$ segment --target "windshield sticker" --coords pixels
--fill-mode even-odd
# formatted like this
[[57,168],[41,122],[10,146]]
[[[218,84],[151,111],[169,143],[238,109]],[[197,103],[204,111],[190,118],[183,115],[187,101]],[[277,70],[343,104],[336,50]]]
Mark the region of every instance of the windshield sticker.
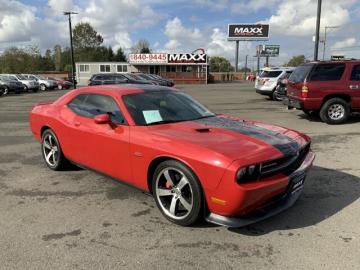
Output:
[[159,110],[145,110],[147,111],[143,111],[143,115],[147,124],[148,124],[161,121],[163,120],[160,114]]

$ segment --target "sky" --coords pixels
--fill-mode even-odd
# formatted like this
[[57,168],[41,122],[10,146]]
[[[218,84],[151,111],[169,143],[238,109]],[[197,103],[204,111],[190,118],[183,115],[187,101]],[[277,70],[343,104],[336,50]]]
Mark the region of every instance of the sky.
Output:
[[[73,17],[73,25],[79,22],[89,22],[104,38],[104,45],[111,46],[115,49],[122,47],[127,53],[136,41],[145,38],[150,42],[151,48],[154,52],[169,52],[184,53],[191,52],[198,48],[204,48],[210,56],[223,56],[233,62],[235,53],[235,42],[227,41],[227,24],[232,23],[256,23],[261,22],[270,24],[270,39],[266,42],[240,42],[240,53],[239,57],[240,65],[244,65],[245,56],[248,55],[249,62],[248,66],[255,65],[255,47],[260,44],[280,44],[280,56],[271,58],[269,63],[279,65],[284,63],[294,55],[304,54],[309,59],[313,58],[314,43],[312,39],[315,33],[316,10],[317,0],[151,0],[21,0],[0,0],[0,52],[11,46],[23,47],[31,44],[39,46],[42,52],[57,45],[68,46],[69,42],[68,22],[62,11],[71,10],[77,12]],[[325,26],[339,26],[328,30],[326,49],[326,58],[333,54],[343,54],[347,57],[360,58],[360,0],[323,0],[321,23],[321,39],[323,39]],[[323,44],[320,44],[319,56],[322,57]]]

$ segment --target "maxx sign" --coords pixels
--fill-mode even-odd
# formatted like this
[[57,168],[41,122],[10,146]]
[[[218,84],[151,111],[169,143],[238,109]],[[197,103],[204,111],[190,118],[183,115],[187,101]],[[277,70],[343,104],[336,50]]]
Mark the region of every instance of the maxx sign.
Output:
[[207,55],[204,53],[199,53],[201,54],[195,53],[176,54],[156,53],[148,54],[129,54],[129,63],[132,64],[206,64],[207,62]]
[[268,39],[269,37],[269,24],[229,24],[228,27],[228,40],[261,40]]

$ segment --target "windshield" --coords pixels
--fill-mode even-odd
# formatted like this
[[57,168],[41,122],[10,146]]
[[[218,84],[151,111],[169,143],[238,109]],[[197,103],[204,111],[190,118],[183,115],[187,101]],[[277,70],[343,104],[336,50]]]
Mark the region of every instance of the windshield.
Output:
[[202,105],[183,92],[171,91],[152,91],[150,92],[132,94],[123,96],[123,100],[129,112],[137,125],[148,125],[186,121],[215,116],[215,115]]
[[9,81],[10,79],[8,77],[2,76],[0,74],[0,80],[5,81]]
[[44,77],[40,75],[35,75],[37,76],[33,76],[36,77],[38,79],[42,80],[46,80],[45,77]]
[[19,74],[15,76],[20,80],[26,80],[28,79],[24,76]]
[[264,71],[260,74],[260,78],[275,78],[279,76],[282,72],[283,71]]
[[311,70],[313,66],[313,64],[307,64],[305,65],[301,65],[296,68],[292,73],[289,78],[289,81],[296,83],[303,82]]
[[138,76],[146,80],[150,80],[148,79],[152,80],[153,79],[145,74],[139,74],[136,76]]

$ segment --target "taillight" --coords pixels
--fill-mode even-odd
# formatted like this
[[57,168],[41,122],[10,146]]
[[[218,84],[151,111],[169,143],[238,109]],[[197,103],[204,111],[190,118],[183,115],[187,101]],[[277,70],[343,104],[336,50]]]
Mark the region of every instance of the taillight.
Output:
[[302,98],[307,98],[308,96],[308,91],[309,91],[308,87],[304,85],[303,87],[302,85],[301,94]]

